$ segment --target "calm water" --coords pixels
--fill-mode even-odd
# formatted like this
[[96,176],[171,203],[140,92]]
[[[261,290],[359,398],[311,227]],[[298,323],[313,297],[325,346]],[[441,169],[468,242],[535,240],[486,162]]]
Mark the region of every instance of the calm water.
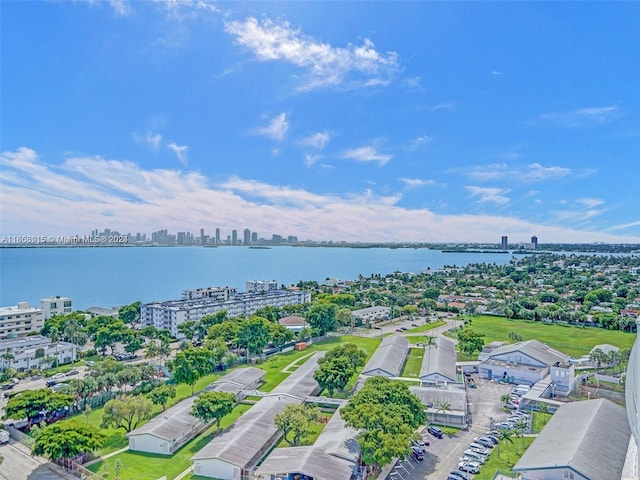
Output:
[[0,248],[0,306],[16,305],[19,301],[27,301],[38,307],[40,298],[56,295],[72,297],[74,308],[81,309],[96,306],[108,307],[127,304],[140,300],[145,302],[180,298],[183,289],[211,286],[230,286],[244,292],[246,280],[275,280],[280,284],[291,285],[303,280],[315,280],[321,282],[328,277],[346,280],[357,279],[359,275],[386,274],[397,271],[418,273],[430,269],[435,270],[447,265],[466,265],[470,263],[506,263],[512,258],[512,254],[448,253],[425,249],[375,249],[274,247],[270,249],[253,249],[241,247],[200,248],[196,247],[111,247],[107,248]]

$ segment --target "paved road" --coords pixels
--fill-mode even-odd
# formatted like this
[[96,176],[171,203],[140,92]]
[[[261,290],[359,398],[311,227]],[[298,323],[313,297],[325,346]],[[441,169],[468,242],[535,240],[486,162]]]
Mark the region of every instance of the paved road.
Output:
[[4,456],[4,461],[0,466],[0,480],[63,480],[65,479],[54,472],[45,464],[30,455],[24,446],[16,445],[12,439],[11,442],[0,446],[0,454]]

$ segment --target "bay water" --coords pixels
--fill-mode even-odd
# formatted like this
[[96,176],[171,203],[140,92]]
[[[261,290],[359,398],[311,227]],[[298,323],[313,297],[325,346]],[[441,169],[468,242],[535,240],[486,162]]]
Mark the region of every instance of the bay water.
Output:
[[92,306],[109,307],[124,305],[137,301],[147,302],[179,299],[183,290],[211,286],[230,286],[244,292],[247,280],[274,280],[287,286],[302,281],[317,281],[321,283],[326,279],[355,280],[360,276],[384,275],[398,271],[416,273],[440,269],[447,265],[462,266],[473,263],[507,264],[513,257],[511,253],[445,252],[423,248],[378,248],[294,247],[283,246],[261,249],[236,246],[213,247],[122,247],[0,248],[0,306],[10,306],[25,301],[37,307],[41,298],[58,295],[72,298],[74,309],[84,309]]

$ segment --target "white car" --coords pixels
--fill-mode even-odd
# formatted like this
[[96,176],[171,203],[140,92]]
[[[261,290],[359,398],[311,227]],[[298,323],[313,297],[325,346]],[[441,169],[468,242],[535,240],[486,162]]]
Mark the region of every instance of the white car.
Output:
[[65,377],[65,374],[63,373],[57,373],[50,378],[55,379],[60,379]]
[[462,460],[458,465],[458,469],[462,471],[467,472],[474,474],[477,474],[480,470],[480,464],[477,462],[470,461],[466,461]]

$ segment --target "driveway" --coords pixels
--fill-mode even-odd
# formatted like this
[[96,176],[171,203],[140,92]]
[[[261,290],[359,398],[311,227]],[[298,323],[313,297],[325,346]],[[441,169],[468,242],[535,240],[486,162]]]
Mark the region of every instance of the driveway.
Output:
[[25,447],[11,440],[8,444],[0,445],[0,454],[4,456],[4,461],[0,466],[0,480],[64,480],[65,478],[52,471],[46,463],[42,463],[30,455]]
[[493,383],[473,375],[477,385],[477,389],[468,389],[468,398],[471,414],[471,427],[467,430],[459,431],[455,436],[446,436],[442,439],[431,437],[424,460],[419,462],[412,459],[400,461],[386,480],[426,480],[445,479],[451,470],[457,469],[457,465],[462,454],[474,437],[480,436],[488,431],[492,420],[499,421],[508,417],[508,413],[500,410],[500,397],[509,392],[512,386]]

